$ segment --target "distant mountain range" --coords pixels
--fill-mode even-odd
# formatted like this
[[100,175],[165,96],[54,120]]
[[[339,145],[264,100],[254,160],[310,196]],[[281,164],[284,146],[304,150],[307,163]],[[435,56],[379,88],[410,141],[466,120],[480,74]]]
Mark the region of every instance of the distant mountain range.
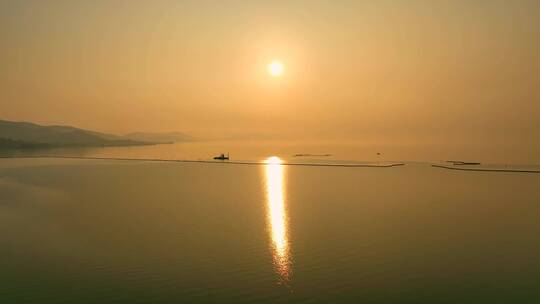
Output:
[[136,145],[147,145],[163,143],[168,143],[192,139],[188,136],[181,133],[134,133],[122,136],[81,129],[69,126],[46,126],[25,122],[16,122],[0,120],[0,148],[18,149],[27,148],[71,147],[129,146]]

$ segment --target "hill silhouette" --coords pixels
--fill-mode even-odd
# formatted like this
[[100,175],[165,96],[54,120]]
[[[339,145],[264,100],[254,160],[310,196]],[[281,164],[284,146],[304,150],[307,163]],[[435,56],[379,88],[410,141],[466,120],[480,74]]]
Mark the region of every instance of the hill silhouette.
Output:
[[0,120],[0,148],[28,148],[78,146],[90,147],[103,146],[122,146],[155,144],[156,142],[143,141],[135,140],[111,134],[103,133],[67,126],[45,126],[27,122],[17,122]]

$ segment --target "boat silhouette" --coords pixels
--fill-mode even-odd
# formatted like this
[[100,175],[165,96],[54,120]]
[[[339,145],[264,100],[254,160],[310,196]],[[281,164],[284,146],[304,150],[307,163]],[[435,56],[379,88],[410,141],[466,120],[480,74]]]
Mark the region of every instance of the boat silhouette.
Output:
[[226,155],[222,153],[220,155],[213,158],[215,160],[229,160],[229,153],[226,154],[228,155]]

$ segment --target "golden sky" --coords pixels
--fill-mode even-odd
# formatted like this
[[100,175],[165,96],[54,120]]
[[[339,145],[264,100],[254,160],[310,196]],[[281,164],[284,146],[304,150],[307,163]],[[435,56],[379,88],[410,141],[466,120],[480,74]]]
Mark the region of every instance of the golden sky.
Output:
[[[88,1],[8,1],[0,1],[0,118],[50,124],[64,124],[113,133],[137,131],[182,131],[200,136],[211,136],[304,139],[363,140],[367,142],[473,143],[486,142],[537,147],[540,126],[540,1],[508,1],[488,0],[466,1],[387,1]],[[281,77],[270,77],[266,66],[274,59],[282,60],[286,70]]]

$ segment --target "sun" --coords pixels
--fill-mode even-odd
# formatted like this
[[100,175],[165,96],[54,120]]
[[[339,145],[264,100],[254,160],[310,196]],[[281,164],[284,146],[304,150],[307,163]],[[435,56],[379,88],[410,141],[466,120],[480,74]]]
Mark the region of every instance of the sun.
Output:
[[285,68],[283,63],[281,61],[277,60],[273,60],[273,61],[269,63],[267,67],[268,71],[269,74],[274,77],[278,77],[282,75],[283,75],[284,71]]

